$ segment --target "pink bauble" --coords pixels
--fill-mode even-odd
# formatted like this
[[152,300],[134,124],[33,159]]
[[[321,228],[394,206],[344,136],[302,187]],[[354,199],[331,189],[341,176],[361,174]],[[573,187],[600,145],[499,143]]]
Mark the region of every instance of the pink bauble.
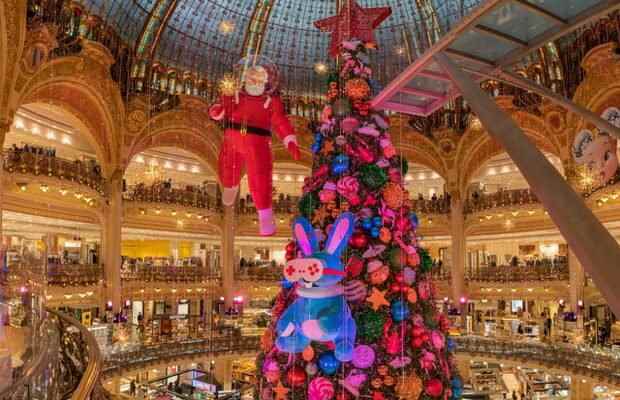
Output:
[[425,391],[429,396],[434,397],[440,397],[443,391],[443,384],[440,379],[434,378],[429,380],[425,383]]
[[329,379],[323,377],[319,377],[313,379],[310,383],[308,389],[308,400],[332,400],[335,393],[334,387],[332,383]]
[[359,127],[360,123],[356,118],[352,117],[348,117],[344,119],[343,119],[341,123],[341,128],[344,133],[350,134],[352,133]]
[[431,341],[434,348],[438,350],[442,350],[445,346],[445,342],[444,335],[438,331],[432,331],[431,336]]
[[371,367],[374,363],[375,359],[375,352],[371,346],[365,345],[359,345],[354,349],[352,363],[355,367],[363,369]]
[[273,360],[266,360],[263,365],[263,373],[268,382],[275,383],[279,380],[280,376],[280,371],[279,366],[277,362]]

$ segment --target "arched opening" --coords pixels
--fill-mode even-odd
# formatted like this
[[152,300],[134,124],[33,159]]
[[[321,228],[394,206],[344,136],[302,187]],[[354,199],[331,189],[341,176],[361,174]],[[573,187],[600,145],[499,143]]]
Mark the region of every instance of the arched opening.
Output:
[[[102,278],[101,257],[101,227],[98,220],[105,203],[105,181],[99,155],[93,144],[91,132],[70,112],[64,108],[42,103],[30,103],[19,108],[3,144],[3,172],[2,176],[3,192],[2,206],[3,220],[2,227],[3,241],[7,246],[9,268],[17,268],[41,277],[52,287],[59,286],[96,287]],[[84,297],[85,306],[99,307],[98,289],[85,289],[90,295]],[[49,304],[60,304],[62,300],[49,297]]]
[[166,267],[183,266],[171,280],[183,276],[190,280],[205,279],[208,275],[219,274],[219,247],[206,243],[208,235],[219,235],[219,190],[214,168],[197,154],[182,148],[162,145],[151,147],[133,156],[125,170],[123,194],[125,213],[121,253],[125,260],[122,269],[125,279],[145,279],[156,274],[170,274]]

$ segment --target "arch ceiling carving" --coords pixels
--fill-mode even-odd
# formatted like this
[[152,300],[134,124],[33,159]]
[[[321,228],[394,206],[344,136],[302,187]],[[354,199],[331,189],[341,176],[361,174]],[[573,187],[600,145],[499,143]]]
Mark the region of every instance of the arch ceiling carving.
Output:
[[[620,107],[620,64],[614,50],[618,45],[614,41],[594,48],[585,56],[582,62],[582,67],[586,72],[585,78],[576,90],[573,101],[596,113],[601,114],[608,106]],[[586,125],[584,121],[576,115],[571,113],[568,117],[568,146],[570,147],[577,132],[587,127],[593,130],[593,126]]]
[[4,0],[0,2],[0,126],[9,124],[17,107],[12,107],[11,100],[15,82],[18,72],[18,65],[15,61],[21,59],[26,33],[26,2],[19,0]]
[[[132,158],[145,150],[156,147],[176,147],[187,151],[195,155],[202,162],[210,168],[217,172],[217,162],[222,134],[221,129],[208,118],[206,102],[199,100],[184,99],[185,101],[179,110],[168,111],[157,115],[139,125],[128,122],[127,127],[129,131],[136,131],[136,136],[132,138],[127,151],[123,159],[123,168],[127,167]],[[144,121],[146,117],[142,111],[134,110],[129,115],[129,121]]]
[[17,105],[32,103],[47,103],[63,108],[76,116],[87,129],[83,132],[91,141],[106,175],[114,170],[120,161],[121,131],[125,109],[117,84],[111,79],[109,69],[113,59],[104,47],[96,43],[85,41],[82,52],[77,56],[62,57],[45,63],[31,75],[24,71],[18,83],[19,96]]
[[[487,132],[480,128],[475,128],[469,127],[459,142],[456,152],[456,165],[458,169],[458,187],[462,194],[466,191],[467,186],[477,171],[489,160],[505,151],[501,145],[489,136]],[[537,147],[543,151],[547,152],[562,158],[561,146],[559,143],[558,134],[548,129],[543,118],[537,116],[527,112],[513,109],[507,111],[528,137],[533,140]]]
[[409,163],[415,163],[427,167],[436,172],[445,179],[448,180],[449,160],[451,151],[442,150],[439,145],[430,138],[422,134],[409,126],[407,117],[390,117],[390,133],[392,141],[398,152],[406,158]]

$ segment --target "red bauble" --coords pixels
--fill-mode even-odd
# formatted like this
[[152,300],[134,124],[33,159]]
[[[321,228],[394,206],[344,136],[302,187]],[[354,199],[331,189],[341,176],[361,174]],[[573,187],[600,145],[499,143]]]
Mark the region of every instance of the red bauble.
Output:
[[373,392],[372,400],[385,400],[385,396],[380,392],[377,391]]
[[347,392],[341,392],[336,395],[336,400],[350,400],[350,397]]
[[418,326],[414,326],[412,329],[412,335],[415,337],[419,337],[423,336],[426,331],[425,328]]
[[350,277],[353,278],[358,277],[361,273],[364,267],[364,261],[358,257],[354,256],[352,256],[349,260],[345,269]]
[[362,249],[366,247],[368,244],[368,238],[366,234],[360,231],[356,231],[351,237],[349,244],[352,248],[358,249]]
[[412,341],[412,346],[415,348],[421,348],[424,344],[424,340],[421,338],[423,337],[414,337]]
[[435,378],[428,380],[425,384],[425,391],[429,396],[434,397],[440,397],[443,391],[443,385],[442,381],[436,378]]
[[296,249],[296,244],[294,241],[290,241],[286,246],[285,248],[286,252],[294,253]]
[[306,372],[305,371],[302,367],[298,366],[294,366],[287,374],[287,378],[290,385],[296,387],[300,386],[304,384],[307,378]]
[[285,257],[286,261],[290,261],[296,258],[295,253],[293,252],[286,252]]

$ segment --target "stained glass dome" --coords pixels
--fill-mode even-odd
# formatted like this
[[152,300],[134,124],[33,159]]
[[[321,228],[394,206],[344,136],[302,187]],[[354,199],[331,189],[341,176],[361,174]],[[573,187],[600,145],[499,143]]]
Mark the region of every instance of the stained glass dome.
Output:
[[[315,94],[323,92],[322,81],[314,67],[328,62],[329,35],[318,30],[313,25],[314,21],[336,14],[337,0],[82,0],[89,12],[100,16],[116,29],[122,37],[138,51],[149,50],[149,57],[167,66],[196,73],[213,79],[230,70],[231,66],[247,52],[260,48],[260,54],[279,64],[284,76],[283,86],[302,93]],[[373,57],[376,77],[383,83],[401,71],[437,37],[447,31],[482,0],[357,0],[361,7],[392,7],[392,14],[375,33],[379,47]]]

